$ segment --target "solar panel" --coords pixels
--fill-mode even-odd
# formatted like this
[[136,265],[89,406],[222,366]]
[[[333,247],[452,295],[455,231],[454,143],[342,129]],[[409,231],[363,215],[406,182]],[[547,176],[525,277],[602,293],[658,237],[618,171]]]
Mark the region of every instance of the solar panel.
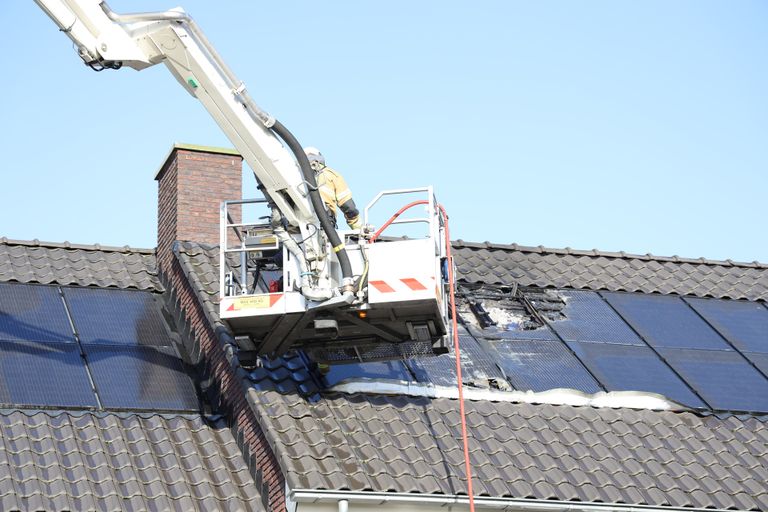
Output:
[[708,322],[739,350],[763,353],[768,353],[768,310],[758,303],[753,302],[733,300],[699,299],[684,299]]
[[715,350],[733,350],[715,331],[679,297],[632,293],[600,292],[606,299],[633,328],[653,347],[710,349]]
[[0,283],[0,340],[13,341],[66,342],[75,343],[74,337],[64,304],[56,286],[28,285],[24,284]]
[[[459,342],[462,364],[462,379],[465,384],[487,387],[492,380],[501,382],[506,379],[493,358],[496,354],[489,354],[478,342],[474,337],[468,334],[459,334]],[[450,353],[437,356],[409,359],[406,363],[419,382],[445,386],[456,386],[456,362],[453,351],[453,343],[450,342]]]
[[387,361],[385,362],[373,362],[349,364],[331,365],[329,371],[325,376],[326,383],[331,387],[345,380],[366,379],[379,379],[403,381],[411,381],[411,376],[403,362],[399,361]]
[[600,295],[594,292],[582,291],[563,291],[560,292],[566,303],[565,308],[561,311],[565,318],[561,320],[551,321],[549,325],[566,341],[586,341],[644,346],[645,344],[614,310],[606,303]]
[[766,376],[768,376],[768,354],[756,353],[745,352],[743,355],[751,362]]
[[489,342],[497,352],[499,365],[503,368],[508,380],[516,389],[521,390],[543,391],[556,388],[568,388],[590,393],[601,391],[600,386],[581,363],[565,345],[560,342],[553,342],[529,340],[506,340]]
[[95,344],[152,345],[159,346],[172,344],[160,310],[160,306],[153,293],[124,290],[67,287],[63,290],[73,318],[73,322],[82,343]]
[[768,412],[768,380],[737,352],[679,349],[659,349],[660,353],[667,361],[713,409],[726,411]]
[[16,406],[20,405],[44,407],[97,407],[96,397],[91,387],[84,363],[77,345],[73,343],[0,342],[0,403]]
[[582,362],[608,391],[637,391],[657,393],[686,406],[697,408],[707,407],[673,371],[650,347],[582,342],[569,342],[568,344]]
[[108,409],[193,410],[198,410],[198,403],[193,382],[186,374],[182,363],[170,347],[162,348],[139,346],[125,346],[83,345],[99,397],[104,407]]
[[[430,357],[409,359],[406,363],[413,373],[417,381],[423,383],[429,383],[439,386],[457,386],[455,359],[452,353]],[[466,379],[466,376],[462,376]]]

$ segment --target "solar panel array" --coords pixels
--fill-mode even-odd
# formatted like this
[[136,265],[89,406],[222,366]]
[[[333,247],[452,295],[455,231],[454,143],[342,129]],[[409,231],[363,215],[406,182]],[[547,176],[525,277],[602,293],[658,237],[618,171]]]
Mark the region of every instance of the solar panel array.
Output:
[[195,388],[172,342],[171,334],[163,318],[159,302],[154,294],[140,291],[0,283],[0,404],[51,408],[71,407],[116,410],[148,410],[193,411],[199,409]]
[[[768,412],[768,308],[760,303],[719,299],[706,299],[619,292],[563,291],[557,292],[565,304],[560,318],[546,319],[547,324],[558,335],[560,350],[532,350],[528,339],[491,341],[499,353],[499,364],[505,368],[509,380],[516,389],[540,391],[542,382],[552,385],[567,378],[557,374],[569,374],[574,381],[572,389],[593,393],[596,387],[583,377],[586,371],[605,391],[639,391],[657,393],[692,408],[742,412]],[[564,351],[573,358],[564,365]],[[521,356],[529,360],[521,364]]]
[[[720,299],[688,298],[637,293],[560,290],[550,291],[556,304],[530,300],[515,304],[514,312],[495,318],[506,318],[507,323],[473,322],[473,311],[493,312],[510,306],[510,297],[494,302],[488,293],[481,299],[464,290],[470,301],[483,302],[482,307],[464,308],[462,314],[469,330],[459,330],[464,383],[483,386],[494,380],[505,380],[513,389],[538,392],[556,388],[568,388],[590,393],[601,391],[638,391],[659,394],[694,409],[768,413],[768,307],[762,303]],[[374,368],[363,364],[342,371],[345,378],[394,378],[445,386],[456,386],[454,355],[447,355],[408,360],[404,364],[410,373],[404,374],[401,365]],[[524,318],[523,302],[531,313]]]
[[[542,301],[519,301],[514,315],[498,316],[509,323],[461,328],[460,341],[465,383],[476,386],[491,386],[502,381],[516,390],[544,391],[555,388],[570,388],[588,393],[631,390],[658,393],[692,408],[740,412],[768,412],[768,306],[755,302],[628,293],[560,290],[550,293],[559,304]],[[196,389],[175,349],[157,297],[149,292],[8,283],[0,283],[0,404],[44,407],[77,407],[122,410],[197,411]],[[325,378],[329,386],[351,378],[383,379],[456,386],[454,354],[436,357],[332,367]],[[520,317],[527,310],[531,318]]]

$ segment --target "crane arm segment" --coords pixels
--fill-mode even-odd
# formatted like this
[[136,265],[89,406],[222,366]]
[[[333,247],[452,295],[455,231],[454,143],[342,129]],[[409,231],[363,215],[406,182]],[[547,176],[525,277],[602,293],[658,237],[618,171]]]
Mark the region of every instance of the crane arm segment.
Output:
[[275,120],[255,104],[245,88],[224,62],[191,17],[180,8],[165,12],[116,15],[102,0],[34,0],[75,44],[82,59],[94,69],[129,67],[140,70],[163,62],[184,89],[201,102],[254,172],[266,195],[280,211],[289,225],[305,231],[308,224],[318,226],[318,219],[308,196],[308,189],[296,160],[270,129]]

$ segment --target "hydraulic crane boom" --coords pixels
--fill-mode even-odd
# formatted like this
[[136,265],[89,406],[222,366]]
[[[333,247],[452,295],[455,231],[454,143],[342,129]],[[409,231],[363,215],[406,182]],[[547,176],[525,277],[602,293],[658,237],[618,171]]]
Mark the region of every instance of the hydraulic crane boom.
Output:
[[274,202],[290,225],[298,227],[304,223],[317,221],[306,191],[303,177],[296,160],[280,142],[271,130],[276,120],[259,108],[251,98],[243,82],[239,81],[221,58],[191,17],[180,8],[165,12],[122,15],[114,14],[102,0],[34,0],[75,44],[81,58],[94,69],[128,67],[138,70],[164,63],[184,89],[202,103],[253,170],[268,197]]
[[[115,14],[103,0],[34,0],[75,44],[79,55],[87,65],[97,70],[118,69],[124,66],[139,70],[161,63],[165,65],[186,91],[201,102],[254,172],[263,192],[290,229],[299,231],[305,241],[301,257],[311,260],[317,268],[330,256],[326,250],[326,238],[336,248],[342,243],[327,217],[319,195],[315,189],[314,176],[298,142],[278,121],[258,107],[251,98],[243,82],[239,81],[191,17],[180,8],[159,13]],[[304,293],[314,299],[329,299],[333,294],[326,275],[303,285]],[[346,252],[342,250],[339,256],[345,287],[350,288],[352,281],[351,269]],[[293,154],[279,141],[277,134],[285,140]]]
[[[81,60],[97,71],[127,67],[139,70],[163,63],[185,90],[200,101],[254,172],[266,199],[253,201],[269,208],[269,222],[246,223],[232,221],[228,208],[249,202],[238,198],[222,205],[220,260],[220,314],[240,340],[240,348],[256,355],[279,355],[292,348],[301,346],[318,361],[345,361],[401,358],[412,354],[441,353],[445,348],[447,317],[444,218],[429,187],[382,193],[366,209],[366,223],[370,207],[383,195],[426,192],[427,218],[416,219],[428,228],[425,240],[382,241],[364,230],[339,234],[325,210],[310,164],[300,144],[280,122],[259,108],[190,16],[180,8],[158,13],[116,14],[101,0],[34,0],[74,43]],[[268,272],[273,277],[268,283],[264,277]]]

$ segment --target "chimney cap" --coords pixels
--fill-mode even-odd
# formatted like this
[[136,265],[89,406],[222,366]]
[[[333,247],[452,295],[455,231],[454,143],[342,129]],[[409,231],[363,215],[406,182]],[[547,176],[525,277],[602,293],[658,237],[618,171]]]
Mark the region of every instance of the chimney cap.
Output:
[[156,172],[154,179],[159,180],[162,172],[165,168],[174,152],[178,150],[183,150],[228,155],[242,157],[238,151],[232,148],[226,148],[210,146],[181,143],[174,143],[169,151],[164,158],[162,163]]

